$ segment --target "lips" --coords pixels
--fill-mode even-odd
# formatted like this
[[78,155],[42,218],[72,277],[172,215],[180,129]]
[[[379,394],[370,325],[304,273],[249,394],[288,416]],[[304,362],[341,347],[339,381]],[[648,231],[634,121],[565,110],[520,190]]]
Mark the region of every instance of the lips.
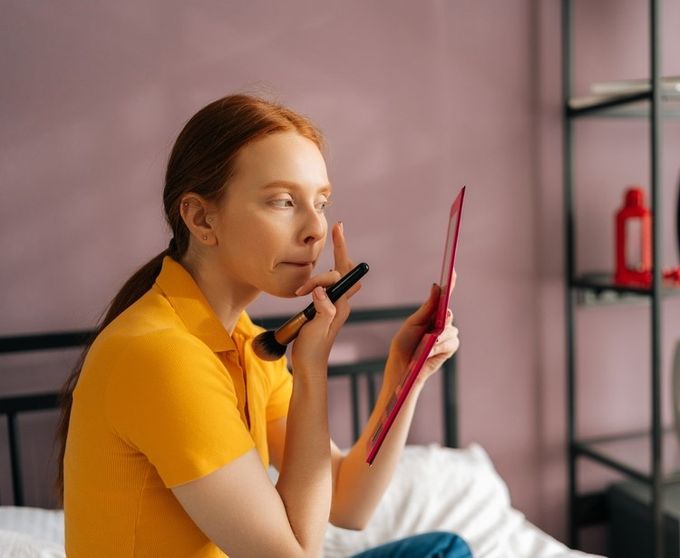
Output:
[[303,267],[312,266],[314,262],[308,261],[310,262],[282,262],[282,263],[299,267]]

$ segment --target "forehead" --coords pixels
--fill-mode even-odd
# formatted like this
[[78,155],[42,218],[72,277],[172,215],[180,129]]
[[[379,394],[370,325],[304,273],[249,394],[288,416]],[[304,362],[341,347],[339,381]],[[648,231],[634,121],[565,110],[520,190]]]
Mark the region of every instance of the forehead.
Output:
[[243,147],[238,154],[235,163],[234,182],[243,185],[247,183],[250,188],[262,188],[268,184],[278,181],[297,183],[301,185],[316,188],[328,184],[327,169],[322,155],[315,143],[295,132],[277,132],[255,141]]

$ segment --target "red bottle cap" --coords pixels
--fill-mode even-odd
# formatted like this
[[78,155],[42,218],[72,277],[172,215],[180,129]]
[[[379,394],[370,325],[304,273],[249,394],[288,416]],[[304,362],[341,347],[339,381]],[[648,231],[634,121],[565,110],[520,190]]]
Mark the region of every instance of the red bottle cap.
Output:
[[625,199],[625,207],[642,207],[644,204],[644,192],[642,188],[636,187],[631,187],[626,190]]

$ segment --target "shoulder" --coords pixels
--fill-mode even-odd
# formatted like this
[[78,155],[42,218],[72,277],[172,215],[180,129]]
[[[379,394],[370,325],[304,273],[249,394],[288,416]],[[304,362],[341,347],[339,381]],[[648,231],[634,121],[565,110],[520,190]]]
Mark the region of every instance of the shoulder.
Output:
[[168,328],[132,335],[122,332],[106,336],[93,345],[86,364],[104,375],[107,392],[111,393],[124,392],[135,389],[142,393],[150,393],[154,390],[161,392],[180,392],[204,384],[212,388],[229,389],[229,381],[222,362],[202,341],[189,333],[175,328]]
[[147,363],[152,362],[171,364],[181,364],[188,359],[203,358],[220,361],[205,343],[189,331],[168,301],[158,290],[153,288],[111,322],[96,338],[91,348],[91,352],[104,357],[109,364],[124,360],[128,365],[130,360]]
[[131,365],[143,367],[147,370],[156,368],[167,369],[184,369],[190,366],[220,365],[221,361],[204,342],[190,333],[177,328],[168,328],[147,332],[134,336],[123,336],[119,340],[111,339],[117,345],[121,355],[121,359],[127,367]]

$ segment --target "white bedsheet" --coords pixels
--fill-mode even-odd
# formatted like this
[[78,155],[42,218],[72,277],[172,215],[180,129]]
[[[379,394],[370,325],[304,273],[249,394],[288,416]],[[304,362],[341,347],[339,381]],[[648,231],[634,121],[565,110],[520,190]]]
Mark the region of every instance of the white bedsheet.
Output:
[[443,448],[435,445],[407,447],[391,484],[367,528],[360,532],[347,531],[331,526],[326,534],[325,558],[340,558],[386,542],[410,535],[433,530],[449,531],[458,534],[468,542],[475,558],[583,558],[591,555],[571,550],[527,521],[523,514],[512,508],[507,486],[495,470],[490,459],[481,446],[474,444],[465,449]]
[[2,506],[0,510],[0,558],[64,558],[64,543],[63,512],[59,510],[50,510],[28,507],[16,507]]
[[[476,444],[462,450],[434,446],[407,446],[391,484],[369,525],[362,532],[349,531],[330,526],[325,537],[324,558],[343,558],[370,547],[413,534],[435,530],[456,532],[468,542],[475,558],[582,558],[593,556],[569,549],[528,522],[521,513],[511,507],[508,489],[495,470],[485,451]],[[25,558],[63,558],[63,511],[5,506],[0,508],[0,557]]]

